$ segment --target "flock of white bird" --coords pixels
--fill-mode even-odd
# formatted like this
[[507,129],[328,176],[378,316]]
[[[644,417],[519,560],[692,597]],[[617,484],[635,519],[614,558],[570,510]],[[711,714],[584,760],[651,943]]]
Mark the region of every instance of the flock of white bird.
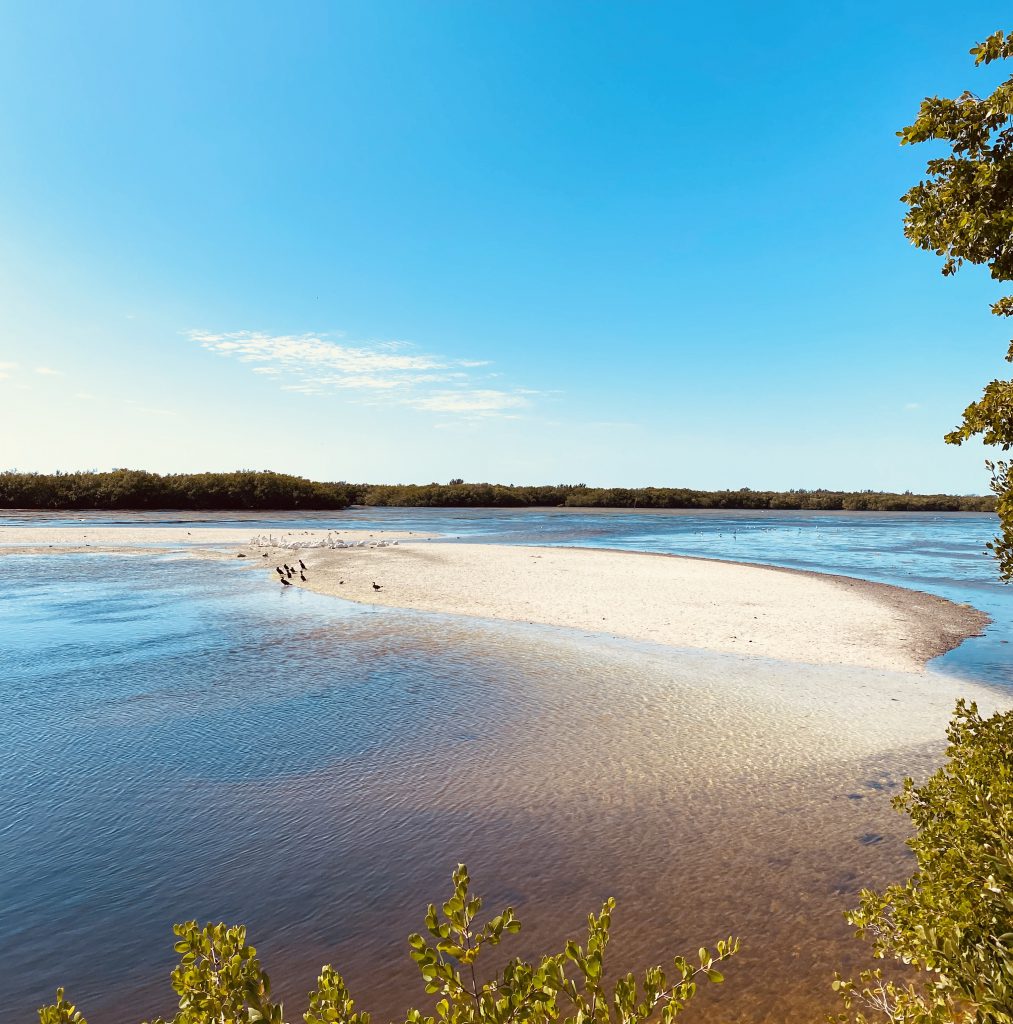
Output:
[[348,541],[342,540],[340,536],[328,532],[326,536],[317,540],[303,538],[293,539],[288,534],[277,539],[273,534],[253,536],[248,545],[257,548],[295,549],[320,548],[334,550],[354,548],[380,548],[398,545],[398,540],[384,540],[374,541],[370,540]]

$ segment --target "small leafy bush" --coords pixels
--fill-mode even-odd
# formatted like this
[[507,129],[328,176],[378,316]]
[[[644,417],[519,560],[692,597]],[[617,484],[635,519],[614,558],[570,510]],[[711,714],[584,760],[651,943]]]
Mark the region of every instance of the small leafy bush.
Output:
[[890,886],[881,893],[862,891],[860,907],[847,916],[860,935],[872,938],[874,956],[917,968],[913,980],[903,984],[886,980],[880,970],[867,971],[856,981],[837,977],[834,984],[844,1000],[845,1011],[835,1020],[870,1024],[873,1020],[912,1024],[1013,1024],[1013,711],[983,719],[976,705],[960,701],[948,730],[947,762],[920,787],[907,779],[894,807],[909,815],[916,831],[908,843],[918,859],[916,871],[905,884]]
[[[559,1020],[569,1024],[641,1024],[653,1020],[670,1024],[696,993],[698,981],[721,982],[724,978],[716,966],[738,952],[738,939],[719,941],[714,954],[701,947],[697,963],[678,956],[669,975],[659,967],[648,968],[639,979],[630,973],[607,985],[605,960],[614,901],[608,900],[598,915],[589,915],[586,945],[569,940],[561,953],[548,955],[535,965],[515,958],[490,980],[480,981],[476,965],[484,948],[498,945],[505,936],[520,931],[520,924],[511,908],[477,926],[482,900],[469,894],[469,872],[460,864],[453,874],[453,893],[440,912],[431,904],[426,915],[426,935],[414,934],[409,938],[410,955],[419,968],[427,995],[438,997],[433,1016],[412,1008],[405,1017],[406,1024],[548,1024]],[[170,977],[180,1008],[170,1024],[284,1024],[282,1004],[272,1001],[270,979],[257,960],[255,948],[246,944],[246,928],[191,922],[174,926],[180,962]],[[370,1014],[356,1010],[342,977],[328,965],[323,967],[303,1020],[308,1024],[370,1024]],[[59,989],[56,1003],[39,1010],[39,1024],[88,1024]]]

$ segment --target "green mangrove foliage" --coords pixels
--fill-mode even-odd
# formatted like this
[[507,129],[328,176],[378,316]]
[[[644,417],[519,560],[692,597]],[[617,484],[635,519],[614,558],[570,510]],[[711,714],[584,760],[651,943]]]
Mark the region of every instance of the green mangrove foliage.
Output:
[[674,509],[758,509],[876,511],[995,511],[995,500],[990,496],[929,495],[822,490],[759,491],[748,489],[707,491],[684,488],[594,488],[581,484],[519,486],[465,482],[458,477],[447,484],[389,485],[314,482],[298,477],[270,472],[201,473],[161,476],[143,471],[117,470],[108,473],[80,472],[51,474],[0,472],[0,508],[35,509],[66,509],[323,510],[347,508],[348,504],[401,507],[555,507]]
[[[927,176],[901,198],[909,207],[904,219],[904,233],[914,245],[943,257],[942,275],[953,275],[965,262],[987,266],[994,281],[1013,281],[1013,103],[1013,75],[983,98],[966,91],[954,99],[930,97],[922,101],[916,121],[898,132],[902,145],[943,142],[950,154],[927,161]],[[1013,444],[1013,381],[995,379],[985,387],[981,398],[965,408],[962,424],[946,436],[947,443],[958,444],[979,434],[985,443],[1008,451]],[[1013,476],[1009,461],[988,462],[1002,530],[992,545],[1003,581],[1013,580]],[[1013,33],[998,31],[970,50],[977,67],[1013,57]],[[1004,296],[991,305],[993,314],[1013,317],[1013,296]],[[1005,358],[1013,362],[1013,341]]]
[[143,471],[120,469],[110,472],[82,472],[47,474],[12,472],[0,472],[0,508],[45,509],[124,510],[182,509],[187,510],[249,510],[342,509],[349,504],[347,490],[343,485],[318,483],[299,477],[271,472],[243,471],[238,472],[160,475]]
[[736,490],[708,491],[685,488],[592,488],[580,483],[538,486],[510,486],[452,481],[448,484],[408,485],[348,485],[353,504],[373,506],[426,507],[549,507],[683,509],[750,509],[884,511],[995,511],[995,502],[991,496],[971,496],[898,494],[869,491],[853,492],[822,490],[760,491],[743,488]]
[[[476,965],[484,948],[498,946],[505,936],[520,931],[520,923],[510,907],[481,925],[477,923],[483,900],[470,894],[467,868],[460,864],[453,873],[453,893],[440,910],[430,904],[425,921],[426,935],[414,934],[408,940],[410,956],[419,968],[426,994],[437,998],[433,1015],[410,1009],[405,1024],[549,1024],[560,1020],[569,1024],[671,1024],[696,993],[699,981],[722,982],[719,964],[738,952],[738,941],[732,937],[718,943],[715,952],[700,948],[697,962],[676,956],[671,973],[651,966],[638,978],[631,973],[607,984],[606,958],[614,900],[607,900],[599,914],[589,916],[586,944],[568,941],[563,951],[543,957],[537,964],[512,958],[498,974],[480,982]],[[284,1024],[283,1006],[272,999],[270,982],[242,928],[208,924],[202,928],[194,920],[174,927],[180,961],[170,979],[180,1007],[170,1024]],[[323,966],[303,1019],[308,1024],[370,1024],[370,1014],[356,1010],[342,978],[329,966]],[[67,1000],[61,988],[55,1003],[39,1009],[39,1024],[88,1024],[79,1010]],[[151,1024],[167,1024],[160,1018]]]
[[1011,1024],[1013,1020],[1013,711],[983,719],[976,705],[960,701],[949,728],[947,762],[920,787],[907,779],[894,807],[910,817],[916,833],[908,842],[917,859],[916,871],[905,884],[890,886],[881,893],[862,891],[860,906],[848,916],[861,935],[871,938],[875,956],[918,968],[915,979],[906,983],[885,980],[880,969],[863,973],[857,981],[838,977],[833,984],[843,997],[846,1011],[837,1020],[869,1024],[875,1020],[911,1024]]

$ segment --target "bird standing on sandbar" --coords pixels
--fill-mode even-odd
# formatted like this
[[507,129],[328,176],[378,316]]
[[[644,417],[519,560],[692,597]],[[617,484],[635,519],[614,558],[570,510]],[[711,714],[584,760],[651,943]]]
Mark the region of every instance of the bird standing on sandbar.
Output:
[[372,587],[374,591],[379,591],[382,589],[381,585],[378,585],[375,581],[372,583]]
[[305,565],[302,559],[301,558],[297,561],[299,561],[299,565],[301,570],[305,571],[307,567]]
[[282,577],[280,581],[282,585],[288,587],[292,586],[292,584],[286,577]]
[[279,575],[280,576],[284,578],[285,574],[281,568],[280,567],[276,567],[276,571]]
[[300,579],[302,582],[306,582],[306,578],[304,574],[305,573],[300,572]]

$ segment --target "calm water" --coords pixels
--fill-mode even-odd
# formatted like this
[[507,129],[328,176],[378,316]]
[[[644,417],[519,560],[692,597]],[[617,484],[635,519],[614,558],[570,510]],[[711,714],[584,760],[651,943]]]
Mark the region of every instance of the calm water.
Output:
[[[810,993],[853,955],[839,914],[861,886],[896,877],[905,864],[901,825],[885,805],[902,772],[929,766],[939,747],[898,748],[889,758],[865,752],[860,735],[841,743],[847,708],[807,725],[808,743],[796,747],[790,701],[778,717],[744,703],[712,700],[713,687],[746,695],[760,674],[775,694],[809,683],[834,694],[834,672],[597,642],[548,630],[500,626],[351,605],[302,591],[281,592],[241,566],[173,558],[70,556],[5,559],[0,591],[0,998],[12,1020],[26,1020],[63,983],[95,1023],[125,1024],[170,1009],[171,922],[189,917],[245,921],[296,1018],[320,962],[342,966],[368,1007],[395,1016],[414,993],[402,943],[459,859],[467,859],[483,892],[519,907],[528,954],[578,930],[584,914],[609,892],[620,896],[620,948],[644,961],[739,930],[784,970],[743,962],[739,992],[725,985],[729,1019],[757,1022],[816,1012]],[[1009,593],[997,584],[982,549],[995,527],[991,516],[687,515],[596,513],[372,510],[331,517],[241,519],[274,528],[328,525],[424,530],[472,540],[605,546],[769,562],[903,583],[981,606],[997,620],[987,635],[940,660],[942,667],[1003,688],[1013,681],[1005,655],[1013,626]],[[715,772],[704,735],[728,735],[728,763]],[[872,686],[900,685],[870,673]]]
[[845,575],[913,588],[976,606],[996,620],[984,638],[976,638],[935,663],[937,669],[1005,687],[1013,685],[1013,662],[1008,656],[1008,641],[1013,640],[1013,591],[996,580],[995,563],[984,547],[997,531],[997,518],[993,514],[749,512],[650,512],[562,510],[416,509],[375,508],[285,517],[274,514],[124,513],[120,514],[0,513],[0,525],[35,523],[53,525],[168,525],[184,523],[226,527],[247,525],[264,530],[306,528],[409,530],[441,534],[449,541],[586,546],[676,554],[759,563]]

